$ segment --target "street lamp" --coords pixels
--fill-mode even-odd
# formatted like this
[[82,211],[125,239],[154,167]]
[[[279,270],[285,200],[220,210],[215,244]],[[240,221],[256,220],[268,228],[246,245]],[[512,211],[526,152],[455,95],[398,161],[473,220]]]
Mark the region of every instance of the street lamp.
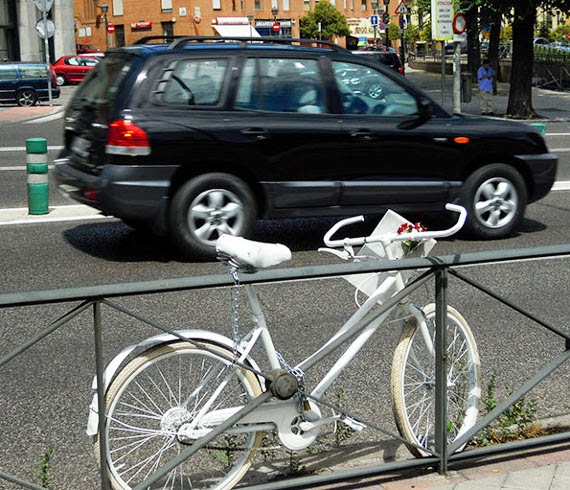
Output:
[[[373,27],[374,39],[374,43],[373,45],[375,50],[377,47],[377,25],[376,23]],[[377,15],[378,3],[376,0],[374,2],[373,0],[371,6],[372,4],[373,14],[376,15]]]
[[[279,12],[279,10],[277,4],[274,4],[271,9],[271,12],[273,16],[274,26],[276,22],[276,18]],[[277,32],[273,31],[275,36],[276,34],[277,36]]]
[[104,22],[105,26],[105,42],[106,48],[107,50],[109,46],[108,39],[108,23],[107,14],[109,7],[106,3],[104,3],[98,8],[100,8],[103,15]]
[[248,14],[247,17],[249,23],[250,29],[250,37],[253,37],[252,32],[252,23],[254,19],[254,15],[252,14]]
[[[386,40],[385,45],[386,43],[386,48],[387,50],[389,46],[388,31],[388,24],[385,28],[385,34]],[[388,12],[388,8],[390,3],[390,0],[383,0],[383,3],[385,7],[385,11]]]

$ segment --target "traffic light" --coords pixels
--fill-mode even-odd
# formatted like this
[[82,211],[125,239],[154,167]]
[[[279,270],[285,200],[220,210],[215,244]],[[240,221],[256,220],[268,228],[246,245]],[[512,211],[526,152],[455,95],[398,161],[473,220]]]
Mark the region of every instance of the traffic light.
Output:
[[382,22],[385,24],[389,24],[390,22],[390,15],[388,13],[384,13],[382,16]]

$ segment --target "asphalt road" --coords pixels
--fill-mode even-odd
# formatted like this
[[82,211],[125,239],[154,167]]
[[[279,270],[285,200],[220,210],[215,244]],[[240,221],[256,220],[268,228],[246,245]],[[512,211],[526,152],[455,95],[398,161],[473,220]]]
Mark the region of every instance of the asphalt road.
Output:
[[[46,449],[54,447],[52,466],[58,490],[94,489],[99,487],[96,463],[91,453],[91,444],[84,432],[91,395],[90,388],[94,368],[92,315],[89,311],[53,333],[0,370],[0,469],[35,482],[34,474]],[[8,293],[205,275],[224,271],[216,262],[183,261],[166,241],[139,235],[113,218],[104,220],[12,225],[0,224],[1,293]],[[457,280],[451,280],[450,302],[462,312],[472,328],[480,350],[484,391],[494,371],[497,375],[497,399],[516,387],[565,347],[560,340],[536,324]],[[260,294],[278,348],[292,365],[320,346],[354,310],[353,288],[339,278],[328,280],[266,285],[260,288]],[[570,268],[567,259],[526,262],[462,269],[464,274],[568,333]],[[347,408],[376,423],[395,431],[391,412],[389,383],[391,356],[400,334],[389,323],[367,346],[331,390],[332,397],[344,390],[348,395]],[[206,328],[231,336],[228,290],[223,289],[183,293],[160,294],[118,299],[117,303],[154,322],[173,328]],[[570,191],[561,190],[530,206],[519,233],[508,239],[491,242],[470,241],[458,238],[439,241],[433,253],[446,254],[569,243]],[[337,220],[319,219],[259,223],[257,239],[287,243],[293,251],[292,267],[335,262],[334,258],[316,253],[325,231]],[[0,310],[0,358],[39,333],[74,305],[61,304]],[[109,360],[127,345],[157,333],[153,327],[105,308],[103,314],[105,360]],[[9,168],[24,165],[22,150],[0,151],[0,208],[25,206],[25,171]],[[566,365],[534,390],[530,398],[536,400],[538,417],[569,412],[570,370]],[[570,160],[567,153],[569,126],[565,123],[547,124],[549,147],[562,149],[559,180],[570,180]],[[362,461],[391,439],[368,429],[344,444]],[[21,146],[20,141],[32,133],[28,124],[2,127],[0,148]],[[61,119],[34,126],[37,137],[39,127],[52,146],[61,145]],[[434,300],[431,286],[417,292],[413,299],[420,305]],[[308,373],[308,383],[313,383],[323,369]],[[240,318],[240,328],[246,328],[248,316],[244,310]],[[365,233],[372,225],[356,228],[353,233]],[[52,204],[65,204],[54,193]],[[1,490],[15,487],[0,480]],[[394,454],[392,445],[383,455]],[[313,457],[303,452],[304,462]],[[288,466],[284,459],[280,471]]]

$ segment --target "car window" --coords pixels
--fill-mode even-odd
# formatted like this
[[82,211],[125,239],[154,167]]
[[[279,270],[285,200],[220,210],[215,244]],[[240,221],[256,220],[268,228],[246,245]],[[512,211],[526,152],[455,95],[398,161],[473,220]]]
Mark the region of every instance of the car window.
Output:
[[20,68],[21,79],[28,79],[47,78],[48,72],[47,66],[38,65],[26,66],[22,65]]
[[333,68],[337,85],[342,96],[343,114],[368,114],[390,116],[402,116],[418,114],[418,107],[415,96],[406,89],[384,74],[368,66],[354,63],[333,61]]
[[16,80],[17,78],[17,71],[15,67],[13,66],[1,66],[0,64],[0,80]]
[[221,90],[227,69],[228,59],[185,59],[172,62],[165,70],[157,92],[157,98],[159,102],[170,104],[201,105],[217,105],[221,97]]
[[280,112],[325,113],[326,109],[322,78],[318,61],[310,59],[250,58],[246,62],[242,71],[238,86],[235,104],[237,108],[263,111]]
[[68,58],[66,62],[68,64],[74,66],[79,66],[81,61],[80,58],[72,57],[74,58]]
[[102,103],[115,100],[121,82],[129,71],[133,62],[132,57],[116,55],[117,56],[107,56],[98,63],[95,69],[90,71],[88,76],[79,86],[76,93],[76,100],[82,99],[86,102]]

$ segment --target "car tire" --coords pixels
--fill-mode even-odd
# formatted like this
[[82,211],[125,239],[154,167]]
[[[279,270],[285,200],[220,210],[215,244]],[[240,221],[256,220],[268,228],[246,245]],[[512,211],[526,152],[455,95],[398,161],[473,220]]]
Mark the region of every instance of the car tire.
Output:
[[238,236],[247,236],[251,234],[255,226],[257,214],[257,207],[255,199],[251,190],[247,184],[235,176],[223,173],[210,173],[193,178],[181,186],[174,195],[169,210],[169,229],[174,242],[184,255],[191,257],[215,257],[215,246],[217,238],[223,234],[230,234]]
[[36,94],[33,90],[27,89],[19,91],[16,95],[16,101],[19,106],[32,106],[36,105],[38,100]]
[[61,74],[57,74],[56,76],[56,80],[57,86],[62,86],[66,84],[67,80],[65,76]]
[[462,193],[462,201],[468,212],[465,230],[471,236],[481,239],[498,239],[510,235],[523,219],[528,197],[525,181],[519,172],[509,165],[497,163],[484,166],[475,171],[465,181]]

